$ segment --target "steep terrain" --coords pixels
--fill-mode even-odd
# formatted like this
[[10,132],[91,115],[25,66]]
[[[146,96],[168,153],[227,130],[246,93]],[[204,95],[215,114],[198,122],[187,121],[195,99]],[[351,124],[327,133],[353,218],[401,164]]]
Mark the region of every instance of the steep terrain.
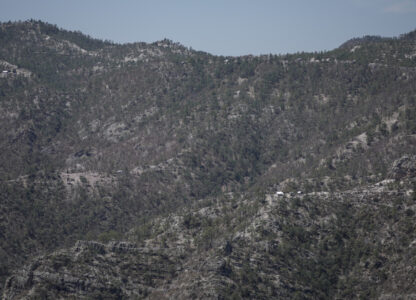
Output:
[[111,242],[106,244],[90,241],[78,241],[74,247],[58,251],[37,258],[7,280],[4,298],[77,298],[118,299],[122,298],[177,299],[237,299],[241,298],[258,299],[282,298],[293,299],[339,299],[366,298],[389,299],[412,299],[416,292],[415,286],[416,231],[414,219],[416,207],[416,195],[413,189],[416,185],[416,156],[410,157],[406,156],[395,162],[388,179],[374,184],[340,192],[315,192],[283,196],[267,193],[264,198],[247,195],[212,200],[161,218],[157,218],[130,231],[123,242]]
[[[154,297],[208,298],[333,297],[391,297],[413,293],[411,279],[403,280],[407,261],[415,259],[413,248],[414,159],[416,138],[416,41],[414,32],[395,38],[366,37],[352,40],[330,52],[236,57],[221,57],[191,50],[169,40],[149,44],[139,43],[121,45],[93,39],[78,32],[69,32],[39,21],[0,23],[0,139],[0,279],[5,283],[4,298],[28,296],[72,297]],[[294,195],[280,199],[270,195],[279,190]]]

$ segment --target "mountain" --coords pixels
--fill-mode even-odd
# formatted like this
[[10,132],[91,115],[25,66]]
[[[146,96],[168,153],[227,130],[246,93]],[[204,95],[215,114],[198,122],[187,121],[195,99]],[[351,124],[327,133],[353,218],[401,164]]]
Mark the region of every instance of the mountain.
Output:
[[56,251],[36,258],[8,279],[5,286],[4,299],[37,298],[118,299],[123,298],[178,299],[238,299],[242,298],[259,299],[281,298],[296,299],[344,299],[348,298],[411,299],[416,291],[414,283],[416,268],[411,262],[415,259],[415,194],[411,187],[415,185],[416,157],[405,156],[394,163],[387,180],[353,189],[335,192],[315,192],[282,196],[271,194],[258,198],[252,196],[232,197],[198,204],[194,207],[183,209],[166,217],[156,218],[141,226],[133,228],[122,241],[103,243],[92,241],[78,241],[73,247]]
[[[414,31],[396,38],[367,37],[349,41],[329,52],[235,57],[222,57],[192,50],[168,40],[151,43],[118,44],[99,40],[38,21],[0,23],[0,151],[0,278],[4,283],[3,298],[132,298],[136,297],[223,298],[395,298],[412,294],[412,268],[405,263],[414,260],[414,229],[416,114],[416,40]],[[285,196],[276,196],[276,191],[283,191]]]

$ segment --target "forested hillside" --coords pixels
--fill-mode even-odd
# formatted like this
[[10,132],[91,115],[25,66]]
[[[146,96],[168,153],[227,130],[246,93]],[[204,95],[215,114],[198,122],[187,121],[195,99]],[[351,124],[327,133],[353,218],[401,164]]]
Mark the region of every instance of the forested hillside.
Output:
[[152,43],[116,44],[61,29],[47,23],[32,21],[0,23],[0,275],[4,298],[124,298],[258,298],[377,298],[392,299],[414,295],[414,268],[405,262],[415,261],[416,89],[416,31],[394,38],[368,37],[354,39],[329,52],[255,56],[223,57],[192,50],[169,40]]

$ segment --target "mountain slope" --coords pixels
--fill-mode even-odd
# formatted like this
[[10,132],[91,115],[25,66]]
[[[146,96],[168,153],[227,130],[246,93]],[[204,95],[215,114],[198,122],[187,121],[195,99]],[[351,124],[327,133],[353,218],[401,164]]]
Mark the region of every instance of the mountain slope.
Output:
[[416,131],[416,41],[412,32],[395,39],[366,38],[350,41],[333,51],[277,56],[221,57],[191,50],[169,40],[149,44],[139,43],[121,45],[93,39],[78,32],[69,32],[39,21],[0,24],[0,65],[5,72],[0,73],[0,195],[0,226],[1,230],[0,275],[3,280],[34,256],[72,245],[78,240],[98,240],[125,239],[130,229],[157,218],[211,199],[221,203],[230,195],[254,195],[255,200],[275,191],[314,193],[321,192],[341,192],[373,184],[387,178],[389,169],[395,160],[415,153]]
[[56,252],[36,259],[7,280],[4,299],[23,298],[104,298],[108,299],[133,298],[166,299],[174,298],[187,299],[231,299],[247,298],[252,299],[291,298],[307,299],[326,298],[334,299],[371,298],[384,299],[411,298],[415,291],[414,281],[416,269],[410,262],[414,260],[416,235],[414,220],[415,211],[416,161],[416,157],[406,156],[394,163],[389,179],[375,184],[341,192],[323,192],[281,196],[271,193],[263,197],[243,196],[238,199],[233,198],[217,200],[161,218],[154,219],[148,224],[133,229],[128,236],[129,242],[112,242],[105,244],[96,242],[78,241],[74,247]]

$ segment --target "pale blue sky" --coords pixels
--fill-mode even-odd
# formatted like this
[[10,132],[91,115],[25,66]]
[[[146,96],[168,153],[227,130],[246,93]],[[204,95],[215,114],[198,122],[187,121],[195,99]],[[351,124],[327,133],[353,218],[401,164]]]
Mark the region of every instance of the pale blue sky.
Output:
[[70,30],[79,30],[94,37],[122,43],[139,41],[150,42],[167,38],[198,50],[221,55],[266,54],[271,53],[277,54],[292,53],[300,51],[312,51],[331,50],[351,38],[366,35],[396,36],[416,29],[416,0],[255,0],[118,0],[0,0],[0,21],[35,19],[42,20]]

